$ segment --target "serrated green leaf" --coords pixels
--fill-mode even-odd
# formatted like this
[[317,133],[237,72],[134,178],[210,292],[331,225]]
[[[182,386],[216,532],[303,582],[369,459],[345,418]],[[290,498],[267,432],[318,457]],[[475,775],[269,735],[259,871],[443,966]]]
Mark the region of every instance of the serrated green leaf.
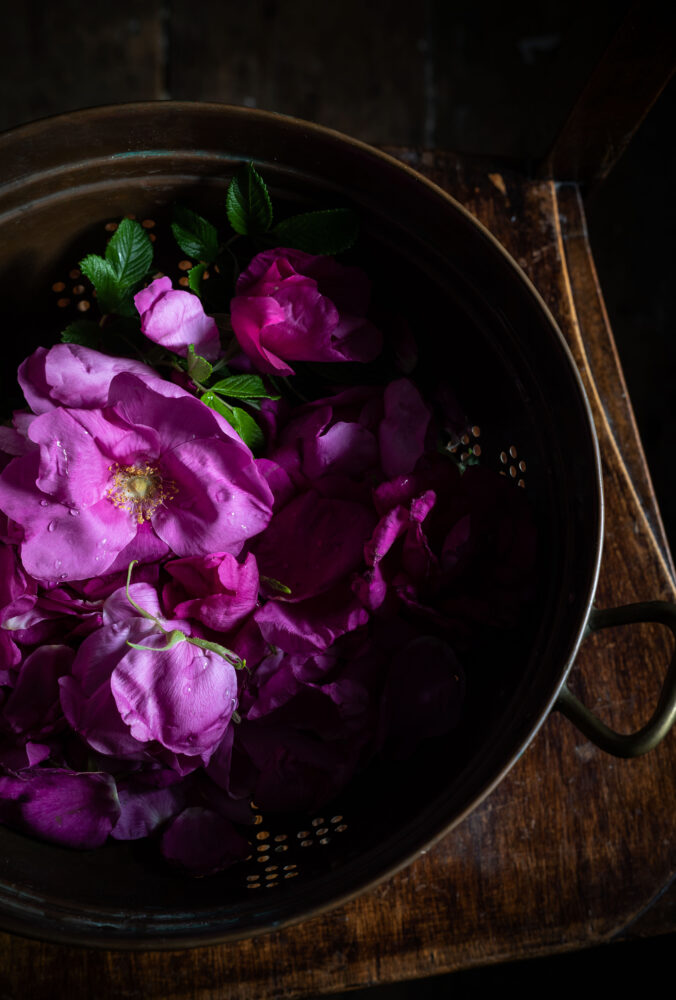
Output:
[[231,226],[239,235],[254,235],[267,232],[272,225],[273,215],[272,205],[266,184],[250,162],[237,171],[228,188],[226,199],[226,212]]
[[233,407],[227,418],[242,439],[253,452],[264,445],[264,436],[262,430],[254,419],[243,408]]
[[199,297],[201,298],[201,292],[202,278],[207,268],[206,263],[199,263],[190,269],[187,276],[190,289]]
[[187,369],[188,373],[196,382],[201,383],[205,381],[212,374],[212,366],[210,362],[195,352],[194,345],[190,344],[188,347],[187,360]]
[[255,420],[241,408],[230,406],[209,390],[200,397],[202,402],[223,416],[252,451],[264,445],[264,435]]
[[175,206],[173,216],[172,231],[179,246],[186,255],[207,264],[213,263],[219,252],[219,243],[217,230],[212,224],[196,213],[189,209],[182,206]]
[[348,209],[338,208],[306,213],[294,216],[277,224],[271,233],[281,246],[289,247],[313,254],[335,254],[348,249],[356,242],[359,229],[359,220],[355,213]]
[[233,398],[244,399],[280,399],[279,395],[271,394],[267,389],[261,377],[256,375],[235,375],[219,381],[210,387],[211,391]]
[[96,322],[89,320],[77,320],[70,324],[62,331],[60,339],[62,343],[69,343],[94,348],[99,346],[101,338],[101,329]]
[[123,218],[106,247],[105,259],[112,266],[120,290],[127,291],[143,279],[151,266],[153,257],[152,243],[143,227],[135,220]]
[[104,314],[115,312],[119,302],[120,296],[119,284],[112,264],[98,255],[89,255],[79,262],[80,271],[92,282],[96,292],[99,307]]

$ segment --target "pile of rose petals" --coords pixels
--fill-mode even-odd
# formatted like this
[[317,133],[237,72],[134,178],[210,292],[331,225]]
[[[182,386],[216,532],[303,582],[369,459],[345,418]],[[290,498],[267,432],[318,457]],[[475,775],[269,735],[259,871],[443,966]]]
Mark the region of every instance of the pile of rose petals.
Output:
[[[254,414],[265,434],[265,448],[256,458],[228,422],[187,389],[140,362],[67,343],[39,349],[20,366],[19,381],[29,407],[0,430],[3,470],[0,476],[0,822],[49,841],[77,848],[95,848],[109,839],[155,838],[168,861],[200,875],[221,870],[249,853],[246,832],[252,797],[262,811],[312,809],[332,798],[373,755],[404,759],[424,740],[448,733],[461,715],[464,688],[463,655],[482,632],[511,628],[532,592],[534,533],[522,490],[480,465],[462,469],[438,448],[439,419],[413,379],[397,375],[385,386],[351,386],[294,407],[287,399],[267,400]],[[293,377],[292,361],[372,361],[381,351],[382,334],[366,319],[369,289],[365,274],[329,259],[278,249],[260,254],[240,277],[230,313],[243,371]],[[218,331],[194,294],[177,290],[163,277],[136,295],[142,331],[149,340],[184,358],[190,347],[212,361],[219,357]]]

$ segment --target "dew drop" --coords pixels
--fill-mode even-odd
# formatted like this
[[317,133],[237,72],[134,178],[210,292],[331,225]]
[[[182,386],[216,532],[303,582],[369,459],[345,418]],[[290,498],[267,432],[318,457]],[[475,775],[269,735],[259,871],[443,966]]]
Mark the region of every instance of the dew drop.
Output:
[[69,511],[70,516],[74,517],[79,516],[79,512],[77,509],[71,508]]
[[108,541],[106,537],[104,537],[100,542],[99,544],[102,546],[106,545],[107,541]]
[[62,561],[58,559],[54,561],[54,566],[57,570],[62,564]]
[[59,578],[61,579],[59,580],[63,580],[67,579],[67,575],[66,573],[62,573]]
[[40,501],[40,505],[44,507],[48,506],[48,501],[44,499]]
[[56,528],[56,522],[54,521],[50,521],[47,527],[49,532],[53,532]]
[[[191,685],[185,685],[184,690],[184,694],[189,694],[193,691]],[[188,739],[190,743],[190,736]]]

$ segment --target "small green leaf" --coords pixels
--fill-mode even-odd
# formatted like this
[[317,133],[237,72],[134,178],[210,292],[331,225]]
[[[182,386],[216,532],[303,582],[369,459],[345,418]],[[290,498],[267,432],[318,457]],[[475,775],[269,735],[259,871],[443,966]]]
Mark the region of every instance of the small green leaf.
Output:
[[266,184],[255,169],[252,162],[238,169],[229,186],[226,198],[226,210],[229,222],[236,233],[243,235],[254,235],[266,232],[271,228],[273,217],[272,205]]
[[203,357],[195,353],[194,345],[190,344],[188,348],[187,361],[187,373],[198,383],[202,383],[212,374],[212,365]]
[[211,391],[207,391],[200,397],[202,402],[223,416],[231,425],[244,442],[252,451],[264,445],[264,436],[256,421],[243,409],[230,406]]
[[289,247],[313,254],[335,254],[348,249],[356,242],[359,229],[358,217],[349,209],[337,208],[306,213],[292,217],[276,225],[271,233],[281,246]]
[[289,596],[292,592],[290,588],[282,583],[277,579],[265,576],[261,576],[260,581],[266,585],[270,589]]
[[77,320],[70,324],[62,331],[60,339],[62,343],[70,343],[92,348],[98,348],[101,338],[101,329],[97,323],[91,320]]
[[187,256],[198,260],[206,264],[212,263],[217,257],[219,250],[219,243],[217,230],[212,224],[196,213],[182,206],[175,206],[173,216],[174,220],[171,226],[175,238],[180,248]]
[[207,263],[200,263],[192,267],[188,272],[188,280],[190,289],[201,298],[201,288],[202,278],[207,268]]
[[271,394],[267,389],[261,377],[256,375],[235,375],[219,381],[210,387],[211,391],[216,392],[224,396],[241,399],[280,399],[279,395]]
[[226,417],[247,446],[253,451],[264,446],[264,436],[262,430],[254,419],[243,408],[233,407],[229,415]]
[[112,266],[120,289],[126,292],[143,279],[151,266],[153,257],[153,249],[152,244],[146,232],[140,224],[134,220],[123,218],[108,244],[105,253],[105,260]]
[[112,264],[98,255],[87,255],[79,264],[81,271],[92,283],[95,289],[99,306],[103,314],[115,312],[120,299],[120,293],[118,281]]

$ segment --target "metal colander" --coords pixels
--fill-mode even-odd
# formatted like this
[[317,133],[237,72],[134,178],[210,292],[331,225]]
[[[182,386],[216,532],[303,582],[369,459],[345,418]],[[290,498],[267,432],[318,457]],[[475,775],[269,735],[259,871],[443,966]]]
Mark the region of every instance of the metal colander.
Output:
[[[100,946],[173,948],[248,936],[298,920],[340,902],[402,866],[461,819],[500,780],[531,739],[555,701],[583,633],[598,572],[601,535],[601,497],[597,446],[587,403],[567,347],[539,296],[491,236],[447,195],[389,157],[328,130],[261,112],[217,106],[162,103],[90,110],[27,126],[0,138],[0,271],[7,329],[24,331],[12,349],[18,364],[54,325],[54,309],[87,313],[85,288],[72,264],[91,248],[99,227],[131,211],[149,224],[161,219],[173,202],[183,200],[207,216],[222,213],[228,181],[240,161],[253,160],[271,188],[273,199],[296,211],[313,205],[348,204],[362,219],[361,262],[392,308],[417,319],[423,372],[444,372],[472,418],[454,446],[462,456],[472,450],[530,496],[538,533],[537,597],[524,623],[469,670],[465,709],[458,727],[446,737],[428,741],[406,762],[373,761],[333,802],[310,814],[264,815],[251,803],[250,858],[222,874],[197,879],[171,871],[157,858],[155,845],[115,843],[95,851],[76,853],[0,828],[0,925],[25,934]],[[26,323],[26,302],[31,302],[32,321]]]

